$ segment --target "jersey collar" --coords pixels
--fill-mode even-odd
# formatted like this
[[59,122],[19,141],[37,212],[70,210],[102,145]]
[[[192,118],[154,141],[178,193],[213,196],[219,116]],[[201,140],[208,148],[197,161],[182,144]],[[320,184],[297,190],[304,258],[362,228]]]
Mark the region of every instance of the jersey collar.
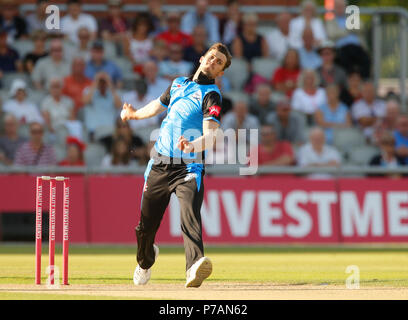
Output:
[[[213,79],[211,79],[202,72],[200,72],[197,79],[195,81],[196,83],[201,84],[207,85],[210,84],[214,84],[215,82],[215,80]],[[189,81],[193,81],[194,74],[188,78]]]

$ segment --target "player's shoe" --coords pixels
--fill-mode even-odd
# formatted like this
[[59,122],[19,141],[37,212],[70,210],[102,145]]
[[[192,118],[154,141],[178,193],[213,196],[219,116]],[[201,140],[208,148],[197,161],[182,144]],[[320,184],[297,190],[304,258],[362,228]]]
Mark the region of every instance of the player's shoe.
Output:
[[187,271],[187,278],[185,286],[186,288],[191,287],[200,287],[202,283],[205,279],[209,277],[212,272],[212,264],[209,258],[205,257],[202,257],[190,267]]
[[[151,274],[151,268],[147,269],[143,269],[138,265],[135,270],[134,273],[133,277],[133,281],[135,285],[145,285],[150,280]],[[155,259],[156,261],[159,254],[159,249],[157,245],[153,244],[153,246],[155,254]]]

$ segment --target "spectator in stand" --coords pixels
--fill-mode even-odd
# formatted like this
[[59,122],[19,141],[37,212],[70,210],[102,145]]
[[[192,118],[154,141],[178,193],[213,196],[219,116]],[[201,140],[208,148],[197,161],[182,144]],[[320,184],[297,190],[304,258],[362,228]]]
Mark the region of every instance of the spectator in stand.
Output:
[[[341,156],[339,152],[333,146],[328,146],[325,142],[325,135],[323,129],[316,127],[311,129],[309,135],[309,142],[300,148],[298,153],[297,162],[300,167],[338,167],[341,163]],[[319,178],[317,179],[331,178],[331,175],[323,173],[317,173],[309,175],[310,178]]]
[[150,59],[154,60],[156,63],[160,63],[162,61],[166,60],[168,57],[168,48],[164,40],[156,39],[154,40],[153,41],[153,47],[151,51],[150,52]]
[[[385,131],[382,135],[379,143],[380,149],[380,153],[376,155],[370,160],[369,165],[372,166],[379,166],[387,168],[397,168],[406,164],[405,159],[401,157],[397,154],[395,144],[396,144],[396,140],[392,133]],[[398,178],[401,176],[398,174],[389,174],[386,176],[394,178]],[[384,176],[384,174],[370,174],[370,176]]]
[[94,79],[96,75],[101,72],[107,73],[112,80],[116,87],[116,88],[120,88],[122,85],[122,75],[121,71],[115,63],[109,60],[104,57],[104,46],[102,41],[97,40],[92,44],[91,55],[91,59],[87,63],[85,69],[85,76],[90,79]]
[[243,58],[250,62],[251,62],[253,58],[260,57],[267,57],[269,54],[269,49],[267,44],[265,40],[262,36],[257,33],[258,16],[254,13],[246,13],[243,17],[242,22],[243,20],[242,32],[233,40],[232,45],[232,53],[235,58]]
[[405,164],[408,164],[408,116],[406,115],[401,115],[398,119],[396,127],[396,130],[394,131],[395,143],[396,152],[398,156],[404,158],[405,162]]
[[322,42],[326,40],[326,32],[323,23],[320,18],[316,17],[316,3],[312,0],[304,0],[301,5],[302,11],[301,15],[295,18],[290,21],[289,30],[289,44],[292,48],[299,49],[304,46],[303,42],[302,37],[304,29],[308,26],[312,28],[314,36],[315,42],[315,46],[319,46]]
[[85,107],[84,118],[85,127],[90,134],[92,141],[92,136],[95,130],[98,126],[114,126],[115,120],[117,117],[122,104],[121,100],[115,89],[112,80],[106,72],[101,72],[96,75],[92,85],[84,90],[83,97],[83,103],[88,106]]
[[270,86],[267,84],[260,84],[256,89],[255,97],[250,101],[250,108],[249,106],[250,113],[257,117],[261,124],[265,124],[267,115],[275,110],[275,104],[271,100],[272,91]]
[[136,166],[137,162],[131,158],[131,154],[129,152],[129,145],[126,140],[122,138],[118,138],[113,141],[112,149],[110,154],[105,155],[101,162],[101,166],[107,168],[114,166]]
[[[260,132],[260,143],[253,152],[249,153],[252,155],[257,151],[258,155],[258,166],[290,166],[295,164],[295,158],[293,150],[291,144],[287,141],[280,141],[277,136],[275,129],[272,125],[262,125]],[[252,165],[256,163],[255,158],[252,157],[250,160],[250,164]]]
[[276,106],[276,111],[269,113],[266,117],[265,124],[271,124],[274,128],[277,135],[278,140],[282,140],[287,141],[297,146],[302,145],[305,141],[304,133],[306,128],[305,124],[305,120],[303,116],[297,112],[293,112],[289,101],[286,97],[278,99]]
[[259,121],[255,116],[248,113],[248,102],[242,99],[241,99],[234,102],[233,106],[233,110],[226,114],[223,118],[221,124],[222,129],[225,130],[231,128],[235,130],[242,129],[255,129],[259,128]]
[[32,34],[32,33],[36,32],[41,31],[48,33],[55,31],[56,30],[51,30],[47,29],[46,24],[46,20],[48,16],[47,12],[46,14],[46,9],[49,4],[49,0],[37,0],[36,3],[36,7],[35,11],[27,16],[27,27],[28,33]]
[[82,56],[86,62],[87,61],[90,60],[91,56],[91,49],[92,45],[91,38],[91,34],[88,28],[86,27],[80,27],[78,30],[78,42],[75,48],[75,56]]
[[268,45],[269,51],[269,56],[278,61],[281,62],[284,58],[289,48],[289,24],[292,18],[290,14],[286,12],[277,15],[275,22],[277,26],[272,31],[265,35],[265,39]]
[[242,32],[242,25],[240,9],[240,5],[238,0],[227,0],[227,11],[226,16],[219,21],[220,31],[221,38],[223,43],[227,45],[231,45],[232,41]]
[[350,29],[346,27],[346,23],[347,17],[345,12],[347,3],[346,0],[334,0],[334,12],[335,16],[334,19],[326,20],[326,27],[328,38],[335,43],[335,45],[338,50],[338,63],[349,73],[355,66],[359,67],[364,78],[368,78],[370,73],[370,58],[362,46],[362,31],[365,29],[361,26],[357,29]]
[[161,61],[159,64],[159,75],[171,81],[178,77],[183,76],[188,76],[192,72],[193,64],[190,62],[183,60],[183,49],[181,45],[175,43],[170,46],[169,51],[169,60]]
[[348,74],[347,79],[346,87],[341,90],[340,99],[343,102],[350,108],[356,102],[362,98],[362,84],[363,82],[360,73],[357,71],[352,71],[352,72]]
[[48,87],[50,79],[56,77],[63,78],[69,74],[69,64],[64,58],[63,46],[62,41],[58,39],[53,39],[50,44],[50,55],[46,57],[39,59],[34,68],[32,72],[31,76],[34,86],[38,90],[42,90]]
[[74,57],[72,61],[71,68],[71,74],[64,78],[63,82],[63,86],[62,93],[68,97],[71,98],[74,103],[74,114],[76,119],[78,110],[83,107],[82,97],[84,89],[92,84],[92,80],[85,76],[85,62],[83,57]]
[[319,126],[324,128],[327,142],[329,145],[333,144],[333,129],[340,128],[347,128],[351,126],[351,117],[348,109],[346,105],[339,101],[339,87],[335,84],[330,84],[326,89],[327,102],[321,105],[315,114],[315,123]]
[[58,163],[59,166],[85,166],[84,158],[83,154],[86,148],[86,146],[82,141],[77,138],[72,136],[68,136],[66,139],[66,158]]
[[313,124],[313,116],[320,106],[326,103],[327,99],[325,91],[323,88],[318,87],[319,79],[317,73],[313,70],[309,70],[307,69],[302,71],[302,73],[299,77],[298,84],[298,88],[294,92],[291,103],[293,109],[306,114],[309,125]]
[[101,38],[107,41],[111,41],[121,44],[125,37],[127,32],[130,27],[128,20],[123,16],[122,11],[122,0],[108,0],[107,4],[108,6],[108,16],[102,19],[99,24],[99,34]]
[[165,1],[163,0],[148,0],[144,1],[146,2],[148,10],[147,12],[147,16],[152,23],[153,27],[152,34],[153,37],[167,29],[166,18],[165,14],[162,9],[162,6]]
[[168,46],[174,43],[178,44],[185,48],[192,45],[192,37],[188,34],[181,31],[180,29],[181,15],[177,12],[172,11],[167,14],[167,21],[168,29],[158,34],[157,38],[165,41]]
[[23,60],[23,67],[24,71],[30,74],[31,74],[38,60],[47,56],[48,56],[48,53],[46,49],[45,42],[46,44],[47,35],[44,31],[40,30],[37,31],[32,33],[31,36],[34,46],[33,51],[27,53]]
[[23,80],[19,79],[15,79],[11,84],[10,93],[11,99],[4,102],[3,109],[4,112],[12,114],[16,117],[20,124],[24,124],[32,122],[37,122],[42,123],[43,119],[36,105],[27,99],[27,85]]
[[42,124],[43,123],[33,122],[30,125],[30,140],[22,144],[17,150],[15,156],[14,165],[23,166],[51,166],[57,164],[54,148],[50,145],[44,143],[43,139],[44,133],[44,128]]
[[325,87],[329,84],[335,83],[340,86],[341,89],[345,88],[347,84],[347,77],[345,72],[340,66],[336,65],[334,61],[336,56],[336,53],[333,42],[329,41],[324,41],[320,47],[318,51],[322,59],[322,64],[317,70],[320,77],[321,83],[320,81],[320,86]]
[[20,16],[18,11],[19,7],[14,1],[10,0],[3,0],[0,6],[0,29],[7,33],[7,40],[9,44],[12,44],[14,40],[22,38],[27,36],[27,24],[24,18]]
[[19,56],[18,52],[11,48],[7,43],[7,34],[5,30],[0,30],[0,81],[4,73],[20,71],[22,70],[22,65],[20,59],[19,61]]
[[219,28],[219,22],[217,17],[208,11],[208,0],[196,0],[196,4],[195,9],[184,14],[182,18],[181,25],[181,30],[189,35],[194,29],[197,24],[203,24],[206,28],[209,40],[211,44],[220,41]]
[[371,139],[373,134],[374,126],[377,121],[382,119],[385,115],[386,110],[384,101],[376,98],[376,91],[373,83],[368,81],[363,84],[362,91],[362,99],[354,103],[352,107],[352,116],[353,120],[357,122],[362,129],[366,138]]
[[384,117],[382,123],[383,128],[388,131],[392,131],[396,130],[397,122],[401,114],[400,111],[400,105],[398,101],[394,99],[391,99],[386,102],[386,112]]
[[132,26],[131,32],[131,36],[126,39],[124,43],[124,50],[125,54],[132,62],[134,66],[134,70],[139,73],[141,73],[142,67],[145,62],[150,59],[149,54],[153,47],[153,41],[149,34],[152,29],[151,21],[144,15],[139,15],[135,20]]
[[69,97],[62,95],[62,89],[63,83],[61,79],[57,78],[53,78],[50,82],[49,87],[49,94],[44,99],[41,104],[41,110],[45,123],[46,128],[49,132],[54,133],[58,127],[66,126],[69,130],[71,129],[75,131],[69,133],[77,135],[79,131],[82,132],[82,127],[81,123],[77,120],[75,120],[75,111],[73,101]]
[[299,51],[300,63],[302,69],[310,69],[315,70],[319,68],[322,64],[322,60],[320,56],[317,52],[314,47],[315,42],[312,29],[306,26],[303,33],[303,40],[304,46],[297,51]]
[[79,28],[83,27],[87,27],[91,34],[91,38],[93,41],[96,37],[98,29],[98,25],[96,20],[93,15],[87,14],[82,12],[80,0],[67,0],[67,13],[61,20],[61,29],[62,33],[66,35],[67,38],[75,44],[79,43],[78,42],[78,32]]
[[289,49],[286,54],[284,59],[283,59],[281,67],[277,68],[274,73],[271,82],[275,90],[280,92],[284,94],[289,97],[291,97],[297,85],[298,77],[300,73],[300,66],[299,55],[297,51],[293,49]]
[[23,143],[27,140],[19,136],[18,131],[19,126],[18,121],[14,115],[10,114],[6,114],[4,117],[4,135],[0,136],[0,164],[9,165],[13,163],[15,156],[16,151],[22,143]]
[[192,33],[192,37],[193,41],[192,45],[184,49],[184,60],[190,62],[194,65],[193,69],[196,70],[199,65],[199,60],[201,56],[204,56],[208,49],[207,42],[207,33],[205,28],[201,25],[197,25]]
[[147,84],[147,95],[152,98],[159,97],[167,89],[170,84],[170,81],[162,77],[158,76],[158,66],[153,60],[149,60],[144,64],[143,69],[144,79]]

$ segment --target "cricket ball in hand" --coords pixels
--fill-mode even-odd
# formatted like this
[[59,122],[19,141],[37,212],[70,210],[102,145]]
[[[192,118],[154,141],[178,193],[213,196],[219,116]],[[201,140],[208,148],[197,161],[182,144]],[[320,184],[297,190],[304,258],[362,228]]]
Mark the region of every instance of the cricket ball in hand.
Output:
[[126,116],[126,110],[123,109],[120,114],[122,120],[124,120]]

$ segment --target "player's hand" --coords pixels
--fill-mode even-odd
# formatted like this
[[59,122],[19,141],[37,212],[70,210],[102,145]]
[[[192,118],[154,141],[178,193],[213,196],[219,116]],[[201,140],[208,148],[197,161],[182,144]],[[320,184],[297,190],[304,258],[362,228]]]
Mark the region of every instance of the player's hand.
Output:
[[194,151],[194,147],[192,143],[187,140],[184,136],[180,136],[178,141],[177,146],[179,149],[185,153],[190,153]]
[[125,103],[124,103],[122,107],[122,110],[120,115],[122,120],[122,121],[126,121],[132,119],[132,116],[136,110],[133,108],[131,104]]

